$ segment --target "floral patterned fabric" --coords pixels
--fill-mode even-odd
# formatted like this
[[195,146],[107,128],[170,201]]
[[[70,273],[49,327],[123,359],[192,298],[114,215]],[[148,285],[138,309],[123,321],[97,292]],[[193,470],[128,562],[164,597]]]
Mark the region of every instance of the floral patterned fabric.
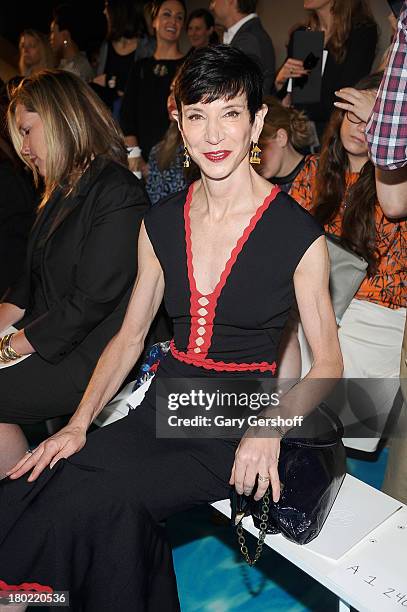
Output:
[[162,170],[158,169],[157,154],[159,149],[160,143],[152,148],[148,161],[149,165],[149,173],[146,185],[147,191],[152,204],[156,203],[162,199],[172,194],[182,190],[186,187],[186,183],[184,174],[183,163],[182,147],[179,148],[176,158],[169,168]]
[[[355,296],[356,299],[369,301],[393,309],[406,307],[407,301],[407,271],[406,267],[407,253],[407,220],[392,220],[385,217],[377,202],[375,214],[376,220],[377,246],[381,256],[377,274],[370,278],[366,277]],[[305,165],[303,169],[297,176],[293,183],[290,194],[300,205],[312,212],[314,207],[313,198],[318,167],[318,156],[312,156]],[[326,232],[340,235],[342,226],[342,211],[331,222],[325,225]],[[348,187],[358,180],[358,173],[348,173],[346,181]]]
[[155,374],[160,362],[167,354],[169,350],[170,341],[166,341],[164,342],[156,343],[149,348],[145,354],[144,360],[134,384],[133,391],[149,380]]

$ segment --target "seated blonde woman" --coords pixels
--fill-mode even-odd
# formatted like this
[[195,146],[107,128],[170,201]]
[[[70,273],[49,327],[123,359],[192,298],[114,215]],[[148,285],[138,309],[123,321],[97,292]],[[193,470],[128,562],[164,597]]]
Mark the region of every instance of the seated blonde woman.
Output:
[[[0,476],[27,450],[27,443],[18,425],[40,422],[51,417],[74,413],[104,346],[120,328],[137,270],[137,239],[142,216],[147,208],[148,199],[140,183],[127,168],[127,153],[122,136],[110,114],[96,94],[77,76],[64,70],[42,72],[23,80],[13,93],[8,112],[8,123],[15,150],[37,178],[42,177],[44,193],[28,245],[24,276],[4,295],[0,310]],[[14,325],[14,332],[6,330]]]

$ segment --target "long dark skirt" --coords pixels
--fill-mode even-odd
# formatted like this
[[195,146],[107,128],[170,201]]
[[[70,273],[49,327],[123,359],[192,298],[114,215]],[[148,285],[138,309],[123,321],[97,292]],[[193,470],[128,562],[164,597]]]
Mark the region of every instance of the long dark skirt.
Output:
[[233,464],[236,442],[213,439],[156,439],[155,426],[155,386],[153,382],[144,402],[127,417],[90,435],[84,448],[69,459],[58,462],[53,470],[47,469],[35,483],[27,483],[26,476],[14,482],[5,479],[0,486],[0,579],[12,584],[35,582],[70,592],[71,610],[92,612],[109,611],[173,611],[179,608],[171,551],[160,523],[174,513],[228,496],[230,472]]

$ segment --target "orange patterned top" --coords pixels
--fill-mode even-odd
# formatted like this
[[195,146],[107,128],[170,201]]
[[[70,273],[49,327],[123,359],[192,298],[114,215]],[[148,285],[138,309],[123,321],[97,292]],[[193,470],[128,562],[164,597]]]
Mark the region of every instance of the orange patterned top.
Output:
[[[376,204],[376,215],[377,245],[381,256],[377,273],[371,278],[366,277],[355,296],[357,299],[370,301],[392,309],[396,309],[407,306],[407,220],[391,220],[385,217],[379,204]],[[302,206],[312,212],[313,206],[313,195],[318,167],[318,156],[312,156],[295,179],[290,190],[290,195]],[[337,235],[341,235],[342,219],[342,211],[329,223],[324,226],[326,231]],[[358,173],[348,173],[346,181],[348,186],[352,185],[358,178]]]

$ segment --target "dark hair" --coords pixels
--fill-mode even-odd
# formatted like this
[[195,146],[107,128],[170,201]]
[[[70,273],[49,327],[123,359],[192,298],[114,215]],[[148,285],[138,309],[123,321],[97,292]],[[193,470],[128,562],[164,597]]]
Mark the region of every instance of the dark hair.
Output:
[[207,30],[215,26],[215,22],[214,18],[212,14],[209,10],[202,8],[193,11],[189,16],[186,25],[187,29],[192,19],[202,18],[205,22]]
[[255,113],[262,107],[262,97],[263,77],[260,68],[253,60],[240,50],[229,45],[216,45],[218,46],[200,48],[187,57],[181,68],[175,83],[174,94],[178,110],[181,113],[181,102],[188,105],[200,102],[209,103],[222,98],[229,100],[241,94],[246,94],[251,121],[254,121]]
[[[316,183],[315,216],[322,225],[331,222],[337,215],[346,198],[346,207],[343,214],[341,238],[345,245],[366,259],[368,263],[368,275],[375,274],[379,260],[379,255],[376,245],[376,235],[375,212],[377,200],[374,166],[370,160],[365,163],[356,182],[348,188],[346,184],[346,174],[349,170],[349,161],[340,137],[340,131],[345,112],[337,108],[333,113],[324,134]],[[379,72],[365,77],[354,86],[359,90],[378,90],[383,74]]]
[[[156,18],[159,11],[164,2],[168,0],[156,0],[151,3],[151,19],[152,21]],[[184,10],[185,16],[187,15],[187,9],[186,4],[184,0],[177,0],[182,6]]]
[[78,26],[79,19],[78,15],[78,11],[70,4],[61,4],[53,9],[53,19],[58,26],[59,30],[66,30],[70,33],[72,40],[76,42],[80,41],[80,30]]
[[128,39],[145,36],[147,32],[147,27],[144,13],[146,0],[107,0],[106,7],[109,14],[110,22],[109,26],[108,39],[114,41],[118,40],[123,37]]
[[239,12],[243,14],[248,14],[256,12],[257,2],[257,0],[238,0],[237,7]]

